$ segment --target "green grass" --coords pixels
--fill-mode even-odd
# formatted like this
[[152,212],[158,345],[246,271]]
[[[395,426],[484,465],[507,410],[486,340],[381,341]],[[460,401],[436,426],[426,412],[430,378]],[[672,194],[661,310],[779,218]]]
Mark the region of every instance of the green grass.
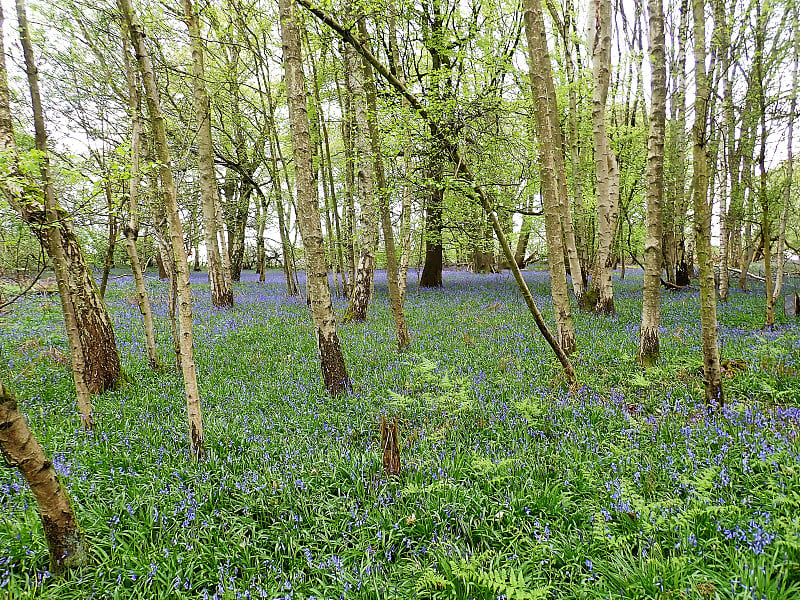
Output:
[[[344,326],[339,330],[355,391],[335,399],[323,394],[307,306],[284,295],[278,274],[266,284],[240,283],[235,308],[217,312],[209,306],[207,286],[194,284],[197,356],[209,459],[197,465],[189,461],[181,383],[174,371],[155,375],[147,370],[131,283],[119,280],[110,288],[108,299],[129,384],[95,399],[99,428],[89,435],[78,428],[70,373],[55,361],[50,346],[67,351],[57,300],[29,297],[0,319],[0,376],[16,392],[34,430],[55,461],[92,548],[92,565],[59,579],[47,576],[48,557],[33,499],[14,470],[0,470],[0,598],[300,598],[797,598],[800,593],[800,385],[796,371],[800,356],[800,329],[783,319],[775,331],[761,331],[761,293],[734,293],[719,311],[722,355],[728,362],[725,410],[709,414],[703,405],[697,293],[664,293],[661,364],[645,371],[636,365],[641,279],[630,275],[616,285],[616,317],[575,314],[580,353],[574,358],[582,389],[570,393],[509,277],[450,274],[443,291],[409,291],[406,311],[413,338],[412,353],[397,356],[383,283],[367,323]],[[400,417],[402,474],[391,480],[382,475],[377,423],[381,413]],[[158,313],[160,352],[169,356],[163,283],[149,282]],[[545,277],[528,272],[538,303],[549,310]]]

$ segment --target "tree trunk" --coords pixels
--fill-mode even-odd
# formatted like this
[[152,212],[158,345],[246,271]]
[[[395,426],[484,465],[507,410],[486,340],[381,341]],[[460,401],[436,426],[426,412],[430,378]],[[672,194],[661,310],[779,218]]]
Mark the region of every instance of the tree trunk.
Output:
[[[525,260],[527,256],[527,248],[530,240],[531,224],[532,217],[529,215],[524,215],[520,229],[520,231],[514,255],[514,259],[517,265],[522,269],[526,266]],[[526,210],[528,207],[529,203],[526,203]]]
[[[752,157],[751,153],[744,153],[742,172],[743,183],[742,183],[744,199],[743,200],[743,215],[745,220],[744,237],[744,249],[740,263],[740,271],[738,285],[739,289],[743,291],[747,290],[747,276],[756,250],[756,246],[753,242],[752,231],[752,227],[754,216],[754,195],[752,177]],[[754,149],[754,144],[755,136],[753,136],[753,144],[752,148]]]
[[[345,166],[345,188],[344,223],[344,253],[346,258],[349,284],[345,289],[344,294],[347,298],[350,298],[355,279],[356,268],[355,257],[355,170],[354,166],[355,160],[353,148],[353,135],[354,121],[352,101],[352,96],[349,92],[350,87],[349,80],[349,69],[343,68],[344,86],[347,93],[343,93],[337,77],[336,83],[339,102],[343,116],[341,124]],[[344,46],[341,46],[341,53],[344,58],[346,50]]]
[[[44,209],[46,216],[46,224],[42,235],[53,263],[62,306],[69,345],[72,371],[76,390],[78,409],[84,429],[92,429],[94,424],[90,394],[86,381],[86,364],[78,327],[74,298],[77,291],[73,289],[74,283],[70,278],[64,247],[64,240],[57,225],[60,209],[57,202],[51,176],[47,139],[38,81],[38,75],[34,60],[28,24],[23,0],[17,0],[16,5],[20,38],[23,50],[34,116],[35,138],[35,148],[41,153],[40,166],[41,183],[44,189]],[[9,96],[3,53],[2,100],[3,111],[9,110],[8,120],[3,119],[4,128],[8,137],[7,147],[11,150],[15,171],[19,166],[19,160],[13,136],[9,104]],[[23,196],[19,201],[27,202]],[[0,52],[4,51],[0,45]]]
[[[88,548],[78,524],[66,491],[61,485],[51,461],[47,459],[42,447],[35,439],[23,415],[19,412],[16,399],[0,380],[0,451],[8,466],[18,468],[36,499],[50,556],[50,572],[56,575],[68,569],[81,567],[88,562]],[[0,11],[0,24],[3,15]]]
[[[575,75],[571,48],[574,48],[580,72],[580,47],[575,41],[578,37],[575,22],[574,10],[571,0],[566,0],[564,8],[564,18],[558,25],[564,49],[564,62],[568,87],[569,125],[568,133],[570,150],[573,193],[573,204],[576,215],[574,231],[571,242],[565,230],[566,241],[571,266],[573,261],[571,253],[573,245],[577,253],[581,269],[579,278],[572,265],[570,269],[573,281],[573,289],[576,293],[578,304],[582,304],[582,297],[588,282],[589,260],[589,227],[584,203],[583,178],[581,171],[580,118],[578,102],[578,89],[580,85],[580,78]],[[568,194],[564,193],[561,201],[565,203],[566,215],[569,216]],[[579,281],[581,294],[577,293],[574,284],[577,278]],[[555,6],[548,2],[551,14],[555,12]],[[557,168],[560,159],[558,151],[556,155]],[[564,190],[566,190],[566,169],[564,175]],[[555,135],[560,136],[560,126]],[[558,119],[558,113],[554,116]]]
[[759,85],[758,94],[759,113],[761,125],[760,148],[758,161],[760,178],[759,193],[759,202],[761,206],[761,233],[764,263],[765,295],[765,329],[774,328],[775,320],[771,257],[772,223],[770,212],[770,203],[767,192],[768,182],[768,176],[766,164],[766,144],[768,135],[766,114],[767,106],[765,79],[767,75],[764,68],[764,48],[766,33],[766,24],[769,18],[769,7],[763,12],[760,0],[755,3],[756,19],[755,48],[755,60],[757,80]]
[[[726,168],[723,174],[721,183],[722,189],[720,195],[720,239],[719,262],[719,298],[721,302],[726,302],[728,298],[729,284],[729,266],[731,251],[731,230],[738,225],[735,218],[734,203],[733,197],[728,201],[727,193],[729,174],[731,181],[731,191],[733,187],[735,152],[735,134],[736,130],[733,112],[734,112],[730,72],[731,50],[729,26],[726,21],[720,32],[720,44],[719,55],[721,59],[721,72],[723,80],[723,111],[727,136],[727,142],[724,147],[724,156],[726,160]],[[724,19],[728,19],[724,10],[717,10],[717,17]]]
[[673,125],[669,148],[673,158],[670,162],[671,169],[670,178],[671,189],[668,200],[665,204],[665,230],[664,234],[665,258],[667,269],[667,281],[680,286],[690,285],[690,268],[686,261],[685,244],[686,215],[688,206],[686,195],[686,50],[688,34],[689,4],[687,0],[681,0],[680,10],[678,40],[677,73],[675,77],[675,96],[671,103]]
[[610,77],[611,55],[611,35],[612,13],[610,0],[592,0],[595,27],[592,38],[593,79],[594,83],[592,110],[595,153],[595,168],[597,180],[597,209],[598,245],[589,293],[587,294],[588,308],[598,313],[609,314],[614,312],[614,304],[612,278],[612,247],[617,224],[619,174],[615,157],[611,148],[606,129],[606,117],[605,113]]
[[265,282],[266,277],[266,256],[264,235],[265,235],[266,216],[268,208],[268,201],[266,196],[262,193],[260,189],[256,188],[259,200],[256,204],[257,211],[256,216],[257,231],[256,240],[257,255],[256,262],[256,269],[259,276],[259,283]]
[[102,299],[104,297],[111,269],[114,265],[114,255],[118,231],[117,217],[114,210],[112,189],[110,180],[106,178],[103,185],[107,201],[108,217],[108,242],[99,292]]
[[[699,268],[701,328],[706,402],[711,406],[719,406],[724,402],[718,344],[715,286],[711,248],[711,207],[707,198],[708,186],[708,163],[706,146],[707,142],[708,101],[711,92],[706,71],[705,17],[703,0],[693,0],[695,79],[696,88],[694,105],[695,117],[693,128],[693,164],[692,191],[694,214],[695,241]],[[720,25],[715,21],[715,29]]]
[[[400,292],[401,301],[404,301],[407,287],[408,269],[411,252],[412,229],[411,224],[411,187],[409,179],[411,175],[411,152],[407,150],[403,152],[401,213],[400,224],[401,246],[398,285]],[[400,62],[399,49],[396,30],[397,6],[393,0],[388,5],[389,16],[388,23],[390,51],[389,56],[394,70],[400,82],[405,84],[405,79]],[[408,101],[402,97],[401,104],[403,112],[408,112]],[[410,132],[405,119],[406,126],[404,132],[408,139]]]
[[160,105],[160,100],[153,69],[142,28],[132,10],[130,0],[118,0],[136,55],[147,96],[147,102],[158,161],[173,255],[175,260],[179,301],[178,307],[180,334],[181,365],[187,410],[189,442],[192,457],[199,460],[205,456],[203,426],[196,369],[194,359],[191,294],[188,263],[183,237],[183,229],[178,210],[177,193],[172,171],[164,120]]
[[287,284],[287,293],[291,296],[298,296],[299,292],[294,277],[294,268],[293,253],[286,223],[283,201],[283,194],[280,182],[276,186],[276,211],[278,215],[279,235],[280,234],[284,273]]
[[443,286],[442,272],[443,268],[443,244],[442,235],[443,229],[444,167],[441,157],[434,155],[429,160],[427,178],[429,182],[427,202],[425,209],[425,259],[419,286],[427,288],[435,288]]
[[[336,207],[335,188],[333,177],[326,118],[323,111],[323,103],[320,96],[320,83],[314,52],[308,54],[312,70],[313,94],[314,108],[311,119],[311,127],[312,143],[316,143],[317,159],[314,163],[316,170],[316,177],[320,179],[322,185],[325,225],[328,254],[328,262],[333,272],[334,293],[338,294],[339,273],[341,273],[343,284],[343,294],[346,287],[346,278],[339,226],[338,211]],[[321,60],[323,64],[322,68],[324,73],[325,68],[324,64],[327,48],[327,43],[322,48]],[[305,31],[306,41],[309,35]]]
[[[403,311],[403,300],[398,281],[399,277],[396,250],[390,212],[390,196],[386,180],[378,128],[376,124],[377,114],[377,97],[376,84],[371,64],[364,61],[356,54],[354,58],[363,63],[364,73],[364,86],[367,101],[369,134],[378,191],[380,220],[385,245],[387,268],[387,276],[391,308],[396,329],[398,351],[405,351],[411,343]],[[359,31],[362,44],[369,50],[369,40],[365,22],[362,17],[359,21]]]
[[[177,370],[181,372],[181,345],[179,329],[177,318],[177,298],[178,294],[177,285],[177,274],[175,258],[171,249],[164,203],[164,196],[157,172],[150,170],[152,194],[150,209],[154,224],[154,234],[158,249],[157,256],[160,260],[159,267],[163,272],[162,279],[168,279],[168,318]],[[152,145],[148,149],[148,162],[155,163]]]
[[431,62],[428,90],[429,103],[435,116],[434,126],[428,125],[431,135],[427,171],[428,186],[425,219],[425,260],[419,286],[431,288],[442,287],[443,283],[442,276],[444,252],[443,241],[443,225],[445,182],[445,161],[449,158],[437,132],[448,127],[447,123],[452,121],[451,109],[447,106],[452,102],[452,74],[453,62],[443,55],[452,49],[443,47],[448,36],[440,0],[433,0],[429,3],[424,3],[423,8],[428,25],[423,31],[423,44],[430,56]]
[[377,210],[374,186],[374,158],[369,139],[369,125],[365,101],[364,76],[360,58],[351,46],[345,46],[345,69],[349,74],[349,88],[346,92],[350,95],[355,122],[353,146],[356,157],[356,178],[360,209],[358,240],[359,255],[353,288],[349,298],[349,303],[344,320],[360,322],[366,320],[373,280],[377,242]]
[[333,219],[335,234],[335,246],[334,251],[336,255],[336,263],[342,279],[342,292],[345,293],[348,289],[347,271],[344,257],[342,233],[337,199],[334,182],[333,167],[331,156],[329,141],[328,128],[323,118],[322,124],[325,158],[325,167],[323,176],[327,175],[328,185],[330,192],[330,209],[333,214]]
[[[558,178],[555,156],[554,113],[557,109],[556,100],[550,92],[552,85],[548,86],[548,76],[552,80],[549,56],[547,50],[543,17],[539,0],[524,0],[523,6],[528,48],[529,73],[533,97],[542,184],[542,194],[545,216],[545,222],[552,295],[559,344],[566,354],[570,354],[576,350],[576,340],[569,299],[565,264],[564,259],[565,249],[558,194]],[[572,278],[580,280],[580,270]]]
[[665,128],[666,108],[666,67],[663,0],[649,0],[649,8],[651,84],[651,108],[648,145],[647,170],[647,199],[644,284],[642,318],[638,356],[639,362],[644,366],[652,366],[659,358],[660,289],[662,266],[662,218]]
[[225,217],[228,233],[228,245],[230,256],[231,281],[240,281],[243,264],[245,248],[245,236],[252,186],[232,169],[228,168],[226,172],[226,179],[224,187],[226,197],[225,208],[226,206]]
[[336,329],[335,315],[333,311],[328,283],[325,250],[323,243],[319,210],[313,178],[313,166],[311,158],[311,144],[305,94],[305,85],[302,65],[299,29],[291,0],[279,0],[279,7],[284,69],[285,74],[296,181],[298,217],[301,235],[306,252],[307,270],[307,288],[317,340],[324,383],[327,391],[333,395],[345,392],[351,387]]
[[122,27],[122,50],[128,90],[128,100],[132,126],[131,139],[131,159],[130,176],[128,182],[128,204],[130,215],[124,230],[127,251],[131,265],[137,296],[137,304],[142,315],[144,325],[146,349],[149,364],[152,370],[160,370],[160,362],[156,346],[154,322],[150,303],[145,284],[136,244],[139,232],[139,212],[138,201],[140,178],[141,124],[141,100],[134,70],[128,49],[129,43],[126,27]]
[[487,274],[494,271],[494,256],[493,252],[494,240],[494,234],[492,224],[488,215],[483,211],[481,212],[482,228],[482,234],[475,240],[473,258],[473,272],[477,274]]
[[[749,79],[747,92],[741,121],[739,139],[738,144],[733,152],[733,158],[730,170],[732,179],[731,186],[731,199],[726,228],[729,235],[729,256],[728,265],[733,262],[741,268],[750,249],[751,219],[745,220],[745,198],[750,192],[752,162],[755,146],[757,123],[753,122],[755,110],[750,87],[757,85],[756,81],[755,69],[752,69]],[[745,244],[742,248],[742,222],[745,222]],[[735,121],[730,127],[735,127]],[[730,135],[734,135],[733,130]]]
[[192,76],[194,105],[197,130],[196,137],[204,236],[208,265],[208,274],[211,290],[212,304],[216,307],[225,307],[232,306],[234,302],[233,288],[222,267],[221,253],[218,242],[218,233],[214,207],[220,202],[214,163],[214,153],[211,129],[211,116],[209,106],[209,100],[205,85],[204,53],[202,43],[199,15],[193,8],[192,0],[183,0],[184,13],[189,33],[192,61]]
[[[286,224],[286,216],[283,199],[283,190],[280,180],[278,162],[285,166],[281,149],[279,137],[275,125],[275,106],[269,84],[268,62],[265,60],[261,63],[265,71],[266,83],[264,87],[264,94],[267,100],[268,115],[267,126],[270,132],[267,136],[270,155],[270,159],[267,165],[272,179],[275,196],[282,255],[283,268],[287,286],[287,293],[291,296],[299,296],[299,291],[295,281],[294,270],[293,251]],[[287,193],[291,196],[292,190],[290,180],[284,168],[285,181],[287,186]]]

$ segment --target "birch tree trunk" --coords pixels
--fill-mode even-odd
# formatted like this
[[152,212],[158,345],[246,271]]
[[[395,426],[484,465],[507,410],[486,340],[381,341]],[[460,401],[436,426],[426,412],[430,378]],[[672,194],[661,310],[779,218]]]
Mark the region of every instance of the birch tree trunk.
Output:
[[[401,301],[405,299],[408,277],[408,271],[411,249],[412,230],[411,225],[411,187],[410,183],[411,171],[411,152],[405,151],[403,155],[401,205],[400,229],[401,241],[400,262],[398,279]],[[389,56],[393,69],[401,83],[405,85],[405,79],[400,61],[398,41],[396,28],[397,10],[396,2],[392,0],[388,7],[389,14],[388,19],[389,41],[390,49]],[[401,104],[403,112],[408,111],[408,101],[402,97]],[[409,137],[410,131],[407,125],[404,132]]]
[[204,54],[198,13],[194,9],[191,0],[183,0],[184,14],[189,34],[192,59],[192,77],[194,105],[197,128],[196,140],[198,153],[198,163],[204,236],[208,263],[208,274],[211,290],[212,304],[217,307],[228,307],[234,305],[233,285],[223,269],[217,225],[215,208],[220,202],[214,162],[214,153],[211,129],[211,116],[209,106],[209,100],[205,84]]
[[[562,149],[556,148],[553,129],[554,115],[557,111],[556,99],[549,91],[553,89],[550,60],[547,50],[540,0],[523,0],[525,27],[528,44],[529,73],[533,97],[542,183],[542,191],[552,296],[559,344],[566,354],[570,354],[576,350],[576,340],[569,299],[565,264],[564,259],[565,250],[558,194],[558,178],[556,168],[555,152]],[[580,266],[577,262],[579,272],[573,274],[573,280],[581,281]]]
[[178,210],[176,186],[173,177],[163,114],[152,64],[141,25],[133,12],[130,0],[118,0],[138,62],[140,72],[147,95],[147,102],[158,161],[172,251],[175,261],[178,298],[179,340],[184,390],[187,409],[189,444],[192,457],[198,460],[205,456],[203,426],[193,346],[192,311],[188,261],[184,246],[183,229]]
[[128,185],[128,198],[129,218],[124,230],[127,251],[131,265],[137,296],[137,304],[142,315],[144,324],[146,349],[149,364],[152,370],[160,370],[160,362],[156,346],[154,320],[136,244],[139,232],[139,208],[138,201],[140,178],[141,128],[141,100],[134,70],[128,48],[130,43],[128,39],[126,27],[122,27],[122,52],[128,90],[129,108],[132,126],[131,133],[131,164]]
[[[354,124],[352,100],[349,81],[349,70],[345,64],[343,71],[344,87],[346,91],[343,93],[337,77],[336,81],[337,93],[342,113],[341,127],[345,166],[345,201],[343,213],[344,219],[344,253],[347,264],[348,278],[349,283],[344,292],[346,297],[350,298],[355,280],[356,267],[355,256],[355,158],[353,148],[353,130]],[[342,44],[341,53],[345,61],[350,60],[345,56],[346,49]]]
[[[733,197],[728,201],[727,193],[729,173],[731,177],[731,190],[735,175],[732,165],[735,159],[735,128],[730,67],[731,51],[729,27],[726,22],[721,29],[720,38],[720,59],[721,74],[723,81],[723,112],[728,139],[723,149],[723,155],[726,159],[726,164],[722,175],[720,199],[719,297],[721,302],[726,302],[728,298],[729,284],[729,266],[731,251],[732,228],[739,226],[735,218],[734,203]],[[715,11],[720,18],[727,19],[724,9]]]
[[649,48],[651,71],[651,108],[648,144],[647,171],[647,198],[644,284],[642,318],[638,356],[639,362],[644,366],[653,366],[659,357],[660,290],[662,267],[662,218],[666,102],[666,67],[663,0],[649,0]]
[[769,16],[769,8],[762,10],[761,1],[757,0],[755,4],[756,18],[755,49],[755,61],[758,86],[758,101],[761,130],[759,155],[758,159],[760,179],[759,192],[759,202],[761,206],[761,229],[762,249],[764,260],[765,298],[765,328],[773,328],[775,324],[773,285],[771,265],[771,259],[772,221],[770,211],[770,203],[767,192],[768,182],[768,176],[766,164],[766,146],[768,133],[766,115],[767,105],[765,79],[767,75],[764,66],[764,49],[766,33],[766,26]]
[[[8,466],[17,468],[30,488],[37,503],[49,552],[51,573],[58,574],[66,570],[83,566],[88,560],[88,548],[79,526],[66,491],[60,483],[52,463],[46,456],[42,447],[36,440],[18,406],[13,395],[0,380],[0,451]],[[2,21],[2,11],[0,7],[0,24]]]
[[[372,66],[367,62],[356,56],[364,69],[364,84],[367,100],[369,133],[378,190],[380,220],[384,241],[386,253],[388,287],[392,312],[397,336],[398,351],[405,351],[411,343],[403,311],[403,299],[399,284],[398,264],[390,211],[390,197],[386,180],[378,128],[375,122],[377,118],[377,92]],[[365,48],[369,49],[369,40],[365,22],[362,17],[359,21],[359,30],[361,41]]]
[[307,270],[307,288],[319,351],[324,384],[328,393],[335,395],[345,392],[351,387],[336,329],[336,323],[331,301],[326,261],[316,189],[313,179],[313,166],[311,156],[311,146],[300,45],[300,33],[295,14],[292,0],[279,0],[280,23],[284,66],[296,181],[298,218],[301,235],[306,252]]
[[[578,97],[578,91],[580,87],[580,49],[576,41],[575,18],[572,0],[566,0],[564,6],[564,20],[558,19],[555,5],[548,0],[547,5],[561,35],[564,52],[564,63],[568,89],[568,107],[569,115],[568,142],[570,149],[572,184],[573,193],[572,197],[574,210],[576,214],[574,230],[571,242],[569,234],[565,231],[568,254],[574,245],[579,259],[580,269],[580,295],[574,285],[577,276],[573,266],[573,259],[570,253],[570,269],[573,281],[573,289],[578,297],[578,304],[581,305],[588,280],[589,261],[588,236],[589,229],[584,203],[584,194],[581,167],[580,120]],[[562,200],[566,207],[566,215],[569,215],[569,196],[565,193]],[[573,63],[573,48],[578,67],[578,78]],[[566,191],[566,170],[564,171],[564,188]],[[556,161],[564,160],[557,152]],[[556,135],[560,136],[560,127]]]
[[597,211],[598,245],[589,293],[587,294],[588,308],[598,313],[609,314],[614,312],[614,304],[612,278],[613,257],[612,248],[617,225],[619,176],[616,159],[612,151],[606,129],[606,117],[605,112],[610,78],[611,56],[611,37],[612,13],[610,0],[592,0],[594,25],[592,40],[593,76],[594,86],[592,108],[594,147],[595,145],[595,167],[597,182]]
[[347,92],[350,96],[355,119],[355,125],[353,145],[356,157],[356,178],[360,209],[358,239],[358,248],[359,252],[353,288],[349,298],[349,303],[344,320],[349,321],[361,322],[366,320],[374,273],[377,238],[377,210],[374,186],[374,159],[369,140],[369,125],[365,101],[364,76],[360,58],[351,46],[346,45],[344,56],[349,85]]
[[[695,72],[695,99],[694,103],[695,119],[692,130],[693,140],[693,166],[692,187],[695,239],[699,270],[701,330],[706,402],[711,406],[719,406],[724,402],[718,344],[715,286],[711,248],[711,207],[707,199],[708,185],[707,131],[709,97],[711,92],[706,71],[706,46],[704,0],[692,0],[693,17]],[[715,28],[720,25],[716,21]]]

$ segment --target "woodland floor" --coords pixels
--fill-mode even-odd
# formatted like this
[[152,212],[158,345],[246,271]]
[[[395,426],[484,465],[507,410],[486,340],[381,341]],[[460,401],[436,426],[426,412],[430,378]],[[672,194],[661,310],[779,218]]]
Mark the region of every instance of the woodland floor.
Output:
[[[703,405],[697,291],[663,292],[662,363],[643,372],[635,362],[641,306],[641,273],[631,272],[615,285],[617,316],[601,317],[575,313],[579,350],[575,362],[582,389],[569,393],[510,276],[446,272],[444,290],[418,291],[414,274],[405,309],[413,339],[411,352],[397,355],[383,274],[368,322],[339,328],[354,391],[334,400],[323,393],[306,302],[286,296],[281,273],[270,273],[264,285],[249,273],[237,287],[234,309],[212,310],[204,274],[195,276],[195,340],[209,459],[196,465],[189,461],[181,380],[173,370],[155,375],[146,368],[141,321],[129,277],[112,279],[107,298],[129,384],[94,399],[99,428],[88,434],[78,428],[70,373],[63,359],[67,346],[57,297],[27,296],[0,318],[0,377],[16,393],[36,435],[52,456],[91,544],[93,564],[62,578],[49,577],[47,552],[33,498],[14,469],[0,469],[0,598],[700,598],[800,598],[800,323],[780,317],[776,330],[763,331],[763,288],[734,292],[718,312],[728,405],[710,414]],[[401,417],[402,474],[391,480],[382,475],[377,423],[381,413]],[[169,358],[165,284],[151,279],[162,357]],[[550,302],[545,271],[525,272],[548,319]]]

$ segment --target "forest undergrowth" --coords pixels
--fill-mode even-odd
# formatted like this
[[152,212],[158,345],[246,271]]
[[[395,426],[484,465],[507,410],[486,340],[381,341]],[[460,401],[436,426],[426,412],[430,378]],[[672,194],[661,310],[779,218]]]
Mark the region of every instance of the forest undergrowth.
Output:
[[[27,296],[0,318],[0,378],[15,392],[34,432],[47,450],[70,493],[93,553],[92,565],[56,579],[47,572],[48,555],[35,503],[15,470],[0,468],[0,598],[507,598],[797,599],[800,595],[800,333],[797,321],[780,317],[777,329],[763,331],[763,288],[734,292],[718,311],[727,404],[713,412],[704,407],[697,291],[662,292],[661,363],[644,371],[636,364],[642,281],[634,271],[615,283],[617,315],[608,317],[575,313],[579,349],[574,361],[581,387],[570,391],[509,276],[449,272],[440,291],[409,289],[405,310],[413,340],[410,353],[397,354],[383,275],[367,323],[340,326],[340,336],[354,388],[349,396],[332,398],[324,394],[306,302],[286,295],[281,273],[270,273],[264,285],[252,278],[236,286],[236,306],[225,310],[212,309],[204,274],[194,283],[195,339],[208,459],[194,464],[189,458],[182,384],[175,369],[153,374],[147,366],[132,281],[123,277],[112,281],[107,297],[128,382],[123,388],[95,398],[96,431],[79,429],[60,306],[56,297]],[[400,419],[402,472],[396,479],[383,476],[378,428],[381,414]],[[158,320],[160,353],[169,360],[166,284],[153,279],[148,282]],[[545,271],[525,272],[540,307],[550,307]]]

